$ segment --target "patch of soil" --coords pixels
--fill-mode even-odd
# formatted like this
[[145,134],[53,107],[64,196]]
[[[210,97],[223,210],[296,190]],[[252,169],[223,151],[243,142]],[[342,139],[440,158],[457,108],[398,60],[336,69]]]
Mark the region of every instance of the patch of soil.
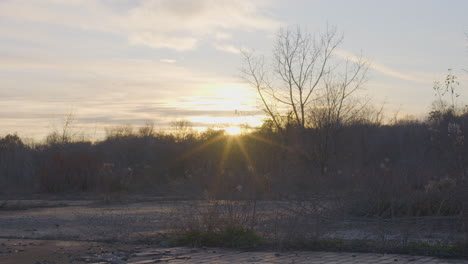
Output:
[[89,263],[89,260],[94,259],[98,256],[109,254],[119,255],[123,258],[128,255],[131,255],[134,250],[141,248],[134,245],[90,242],[54,240],[38,240],[16,239],[0,239],[0,263],[5,264],[16,264],[20,263],[43,264],[77,263]]

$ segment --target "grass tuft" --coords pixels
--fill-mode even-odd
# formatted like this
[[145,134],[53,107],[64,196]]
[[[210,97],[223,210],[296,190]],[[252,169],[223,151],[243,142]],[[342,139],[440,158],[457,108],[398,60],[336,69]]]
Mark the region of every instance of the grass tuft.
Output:
[[200,246],[217,247],[224,247],[242,249],[254,248],[260,246],[262,243],[262,239],[254,230],[241,227],[234,227],[227,227],[221,230],[217,231],[190,230],[180,235],[176,240],[176,244],[183,246],[202,247]]

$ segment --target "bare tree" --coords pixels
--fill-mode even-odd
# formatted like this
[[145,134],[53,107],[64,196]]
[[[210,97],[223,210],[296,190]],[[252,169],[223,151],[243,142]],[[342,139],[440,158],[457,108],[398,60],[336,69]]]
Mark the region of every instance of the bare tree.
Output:
[[73,130],[73,123],[76,121],[74,113],[71,110],[69,113],[64,116],[62,121],[63,123],[61,127],[61,131],[59,131],[56,127],[52,133],[48,134],[46,138],[46,142],[50,144],[54,143],[58,143],[62,144],[71,142],[77,135]]
[[61,141],[64,143],[71,141],[73,136],[72,133],[72,124],[75,120],[75,118],[73,112],[69,112],[64,118],[64,123],[62,127]]
[[184,141],[189,139],[195,132],[193,128],[193,123],[188,120],[179,120],[171,123],[172,127],[172,132],[175,137],[177,141]]
[[126,137],[134,135],[133,127],[129,124],[124,124],[126,125],[120,125],[109,127],[104,128],[106,136],[106,138],[111,138]]
[[145,125],[139,128],[138,132],[140,136],[146,137],[150,137],[154,136],[155,133],[154,128],[154,121],[148,120],[145,123]]
[[[337,33],[336,28],[327,28],[324,34],[314,35],[305,33],[300,29],[281,29],[278,34],[277,42],[274,48],[270,67],[266,66],[264,57],[256,57],[250,52],[244,52],[245,65],[242,70],[243,76],[257,91],[265,112],[275,125],[277,129],[281,131],[285,123],[291,122],[296,126],[302,129],[315,125],[307,117],[311,111],[321,112],[323,107],[326,107],[328,121],[335,122],[344,116],[351,117],[359,108],[350,106],[345,103],[357,89],[361,87],[367,70],[367,63],[361,58],[348,59],[343,64],[337,61],[332,60],[332,56],[343,40],[343,36]],[[317,104],[317,100],[322,100],[323,105]]]
[[[347,59],[343,59],[343,52],[339,53],[337,49],[343,41],[343,36],[337,33],[336,29],[327,27],[324,33],[313,35],[304,32],[299,28],[293,29],[280,29],[270,63],[266,63],[265,57],[254,56],[251,52],[243,52],[245,61],[242,72],[244,77],[257,91],[264,111],[281,134],[285,135],[285,128],[292,126],[299,129],[299,133],[295,135],[296,144],[295,148],[305,160],[308,167],[314,161],[325,171],[331,150],[331,144],[336,134],[336,130],[342,125],[358,120],[368,104],[352,95],[363,86],[368,67],[367,62],[361,57],[352,56]],[[319,138],[320,146],[314,146],[313,150],[307,147],[305,131],[308,128],[313,128]]]

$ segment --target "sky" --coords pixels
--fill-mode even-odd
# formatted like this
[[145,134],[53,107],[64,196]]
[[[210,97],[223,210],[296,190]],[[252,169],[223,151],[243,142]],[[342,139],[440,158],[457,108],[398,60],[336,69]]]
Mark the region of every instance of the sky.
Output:
[[329,25],[334,25],[345,37],[336,55],[343,57],[361,54],[371,63],[364,92],[377,105],[385,104],[386,114],[422,116],[427,113],[434,96],[432,89],[434,81],[442,81],[450,68],[459,78],[460,102],[468,102],[468,75],[462,70],[468,68],[468,1],[462,0],[395,0],[389,1],[363,0],[121,0],[0,0],[0,135],[15,132],[24,137],[41,138],[62,125],[64,116],[73,112],[74,128],[93,138],[102,136],[106,127],[128,124],[138,127],[151,120],[159,130],[169,127],[173,121],[189,120],[197,127],[229,127],[247,123],[253,126],[260,124],[263,116],[255,91],[241,78],[242,56],[239,50],[248,49],[267,56],[271,53],[279,28],[298,27],[315,35]]

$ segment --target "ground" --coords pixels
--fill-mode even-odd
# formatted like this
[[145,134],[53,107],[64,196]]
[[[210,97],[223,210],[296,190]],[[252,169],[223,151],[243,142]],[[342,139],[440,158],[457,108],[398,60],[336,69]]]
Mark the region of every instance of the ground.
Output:
[[[468,261],[404,255],[333,252],[278,252],[271,248],[253,252],[245,252],[237,250],[206,248],[197,249],[185,248],[171,248],[167,235],[174,222],[179,220],[179,213],[193,205],[193,201],[168,200],[155,197],[132,196],[121,199],[115,196],[110,199],[94,198],[32,197],[28,199],[4,199],[0,210],[0,264],[16,263],[48,264],[67,263],[156,263],[160,262],[179,263],[333,263],[461,263],[468,263]],[[333,236],[365,236],[376,234],[375,229],[369,228],[370,223],[353,224],[351,229],[347,223],[334,231]],[[457,232],[443,232],[439,235],[433,230],[447,230],[438,222],[432,229],[425,228],[427,235],[425,239],[453,238]],[[279,207],[279,203],[265,202],[258,206],[260,212],[271,211],[272,206]],[[395,237],[395,230],[389,228],[390,234]],[[425,233],[417,231],[420,236]]]
[[439,259],[434,257],[390,254],[351,253],[347,252],[322,252],[300,251],[279,252],[269,251],[247,251],[213,248],[186,248],[182,247],[172,248],[162,248],[140,245],[126,245],[115,243],[103,243],[49,240],[5,239],[0,239],[1,246],[0,253],[0,264],[19,264],[23,263],[40,264],[82,263],[121,264],[127,263],[133,264],[170,263],[278,263],[324,263],[335,264],[368,263],[384,264],[388,263],[435,264],[468,264],[468,260]]

